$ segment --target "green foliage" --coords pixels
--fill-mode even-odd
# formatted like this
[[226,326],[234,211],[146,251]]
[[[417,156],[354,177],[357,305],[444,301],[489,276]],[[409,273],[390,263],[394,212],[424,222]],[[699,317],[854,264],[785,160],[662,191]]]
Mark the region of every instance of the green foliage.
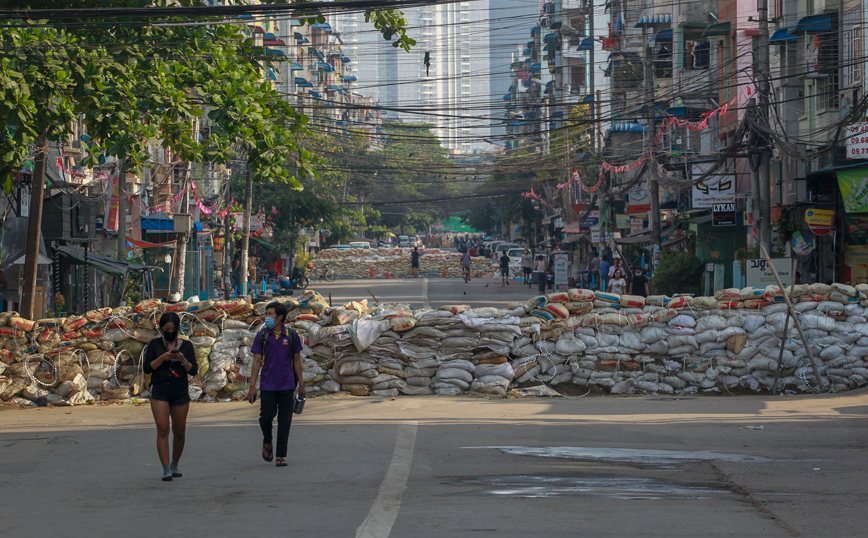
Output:
[[683,252],[671,250],[664,250],[659,264],[651,280],[650,284],[653,291],[658,294],[671,295],[679,293],[684,294],[701,294],[704,265],[692,252]]

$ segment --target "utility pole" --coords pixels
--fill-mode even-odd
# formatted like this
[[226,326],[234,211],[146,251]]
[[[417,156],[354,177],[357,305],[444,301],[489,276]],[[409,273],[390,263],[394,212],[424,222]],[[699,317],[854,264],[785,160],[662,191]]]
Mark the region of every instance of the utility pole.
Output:
[[224,220],[223,267],[224,299],[230,299],[232,292],[233,284],[231,276],[231,267],[233,258],[232,253],[232,238],[234,230],[234,224],[232,221],[232,213],[228,210],[231,199],[230,193],[232,180],[231,174],[228,180],[226,195],[226,205],[227,211]]
[[[756,70],[755,74],[759,84],[758,92],[759,106],[759,123],[767,128],[770,124],[769,119],[770,95],[769,72],[770,67],[769,54],[768,0],[757,0],[758,24]],[[759,198],[760,202],[758,236],[759,244],[770,250],[771,238],[770,161],[771,150],[768,144],[768,137],[763,133],[757,137],[759,144],[759,165],[757,170],[759,183]]]
[[36,151],[31,188],[31,201],[29,217],[23,280],[24,286],[21,291],[22,299],[20,307],[22,318],[29,320],[35,319],[34,304],[38,266],[44,191],[47,162],[47,153],[49,148],[46,129],[36,142]]
[[244,217],[242,235],[240,278],[241,278],[241,295],[246,296],[248,292],[249,270],[248,271],[249,257],[249,251],[251,220],[251,209],[253,201],[253,187],[252,174],[248,162],[247,171],[247,178],[245,192],[245,196]]
[[[183,301],[185,287],[187,244],[190,238],[190,233],[186,232],[178,235],[176,250],[178,273],[178,281],[177,291]],[[189,192],[190,188],[192,163],[188,161],[187,166],[187,179],[184,184],[184,189],[180,204],[179,212],[185,215],[189,214]]]
[[649,175],[650,204],[649,223],[651,230],[651,236],[652,246],[659,251],[661,247],[661,217],[660,212],[658,172],[654,141],[656,134],[656,114],[654,81],[655,73],[653,60],[654,54],[652,47],[647,44],[646,32],[643,27],[643,44],[645,44],[645,80],[646,106],[648,111],[647,130],[644,140],[644,155],[647,160]]
[[[592,153],[596,153],[597,147],[597,135],[598,123],[600,118],[597,114],[596,108],[598,105],[595,93],[595,79],[596,75],[595,66],[595,51],[596,41],[589,51],[589,67],[587,71],[589,74],[589,94],[594,97],[594,102],[589,105],[590,112],[590,116],[594,123],[592,127]],[[593,0],[586,0],[588,9],[589,29],[588,35],[592,38],[595,34],[594,17]]]
[[117,227],[117,256],[119,260],[125,260],[127,251],[126,246],[126,220],[127,202],[125,192],[127,187],[126,182],[125,173],[123,169],[124,163],[124,159],[117,162],[119,167],[118,176],[118,204]]

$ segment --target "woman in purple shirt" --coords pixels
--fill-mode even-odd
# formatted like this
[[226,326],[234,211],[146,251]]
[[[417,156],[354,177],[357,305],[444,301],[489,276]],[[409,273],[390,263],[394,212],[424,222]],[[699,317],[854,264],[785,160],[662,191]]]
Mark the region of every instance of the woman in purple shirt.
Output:
[[278,421],[276,465],[282,467],[287,465],[286,459],[294,402],[294,392],[297,387],[301,397],[306,397],[306,392],[302,375],[301,354],[302,344],[296,332],[284,325],[288,311],[287,306],[274,302],[267,305],[265,323],[266,328],[255,337],[251,350],[254,356],[248,399],[251,404],[256,401],[256,382],[261,370],[260,393],[261,405],[259,422],[263,433],[263,443],[262,456],[265,461],[270,462],[274,459],[273,440],[273,421],[276,415]]

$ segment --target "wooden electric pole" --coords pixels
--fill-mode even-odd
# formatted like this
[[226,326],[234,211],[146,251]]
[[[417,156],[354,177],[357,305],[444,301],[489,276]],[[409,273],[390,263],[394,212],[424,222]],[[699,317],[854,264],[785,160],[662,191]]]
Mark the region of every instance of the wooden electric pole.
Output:
[[49,145],[47,136],[48,128],[36,141],[36,151],[31,188],[31,200],[26,243],[22,296],[20,307],[20,314],[24,319],[31,320],[42,316],[41,312],[34,312],[39,255],[40,251],[41,225],[43,210],[43,201]]

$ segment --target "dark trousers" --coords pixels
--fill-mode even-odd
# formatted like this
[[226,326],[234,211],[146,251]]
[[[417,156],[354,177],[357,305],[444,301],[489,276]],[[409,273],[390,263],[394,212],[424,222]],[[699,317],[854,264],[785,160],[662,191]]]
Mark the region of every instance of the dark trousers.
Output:
[[263,444],[272,444],[273,420],[277,415],[278,425],[277,443],[275,456],[285,458],[288,450],[288,441],[293,413],[294,395],[294,390],[285,390],[281,391],[260,391],[261,407],[259,420],[263,436]]
[[540,272],[536,273],[539,294],[541,295],[545,294],[546,289],[547,279],[546,273]]

